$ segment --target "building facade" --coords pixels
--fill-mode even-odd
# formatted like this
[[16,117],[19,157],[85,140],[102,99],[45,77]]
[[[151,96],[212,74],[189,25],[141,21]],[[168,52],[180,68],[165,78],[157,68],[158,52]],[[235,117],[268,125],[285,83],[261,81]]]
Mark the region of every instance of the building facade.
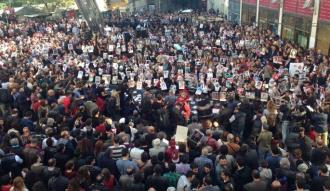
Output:
[[223,3],[226,1],[218,0],[208,0],[208,9],[222,10],[226,10],[225,14],[228,15],[228,19],[243,24],[253,24],[259,27],[269,29],[283,38],[294,42],[305,48],[315,48],[323,53],[328,55],[330,52],[330,0],[227,0],[229,3]]

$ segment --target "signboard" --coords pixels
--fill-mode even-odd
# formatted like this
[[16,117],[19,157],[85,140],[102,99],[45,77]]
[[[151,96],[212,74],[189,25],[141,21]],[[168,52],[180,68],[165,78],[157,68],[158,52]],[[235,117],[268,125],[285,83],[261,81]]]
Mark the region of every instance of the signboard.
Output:
[[295,74],[299,74],[303,72],[304,67],[304,63],[290,63],[289,72],[290,76],[294,76]]

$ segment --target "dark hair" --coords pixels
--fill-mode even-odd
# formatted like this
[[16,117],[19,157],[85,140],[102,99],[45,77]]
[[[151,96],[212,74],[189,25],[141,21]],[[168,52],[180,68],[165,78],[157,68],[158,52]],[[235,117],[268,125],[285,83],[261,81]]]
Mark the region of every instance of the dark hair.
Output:
[[48,160],[48,166],[55,166],[56,164],[56,159],[54,158],[52,158]]
[[180,162],[184,163],[185,164],[189,163],[189,156],[186,154],[182,154],[184,155],[180,155],[179,159],[180,157]]
[[130,153],[129,152],[127,148],[123,148],[122,151],[122,156],[126,156]]
[[151,159],[151,164],[154,165],[158,164],[159,161],[157,156],[152,156]]
[[118,136],[115,136],[114,141],[115,143],[119,144],[121,140],[122,139]]
[[179,152],[182,153],[186,153],[186,145],[183,143],[179,143],[178,147],[179,145]]
[[306,184],[306,180],[303,178],[297,178],[296,181],[296,185],[299,189],[303,189],[304,188]]
[[204,167],[211,169],[212,167],[210,163],[206,163],[206,165],[205,163],[203,167],[206,168]]
[[224,171],[221,172],[225,175],[223,176],[231,177],[231,174],[229,170],[225,169]]
[[171,172],[175,172],[176,170],[176,165],[173,163],[169,163],[168,166],[169,171]]
[[198,165],[194,163],[191,163],[190,166],[191,170],[192,169],[198,168]]
[[66,162],[65,167],[65,169],[72,169],[74,166],[74,161],[72,160],[68,160],[70,161]]
[[154,173],[157,175],[161,175],[162,174],[162,170],[163,170],[161,165],[157,164],[158,165],[155,165],[154,169]]
[[326,189],[330,189],[330,180],[326,180],[324,183],[324,188]]
[[237,160],[237,164],[241,167],[245,165],[245,159],[241,157],[238,157]]
[[322,172],[324,174],[328,172],[328,169],[326,165],[321,165],[319,169],[321,173]]
[[264,161],[261,161],[260,166],[263,168],[268,168],[268,162],[266,160],[262,160]]
[[164,152],[159,152],[157,157],[159,161],[163,161],[164,160],[166,155],[165,154]]
[[260,172],[257,170],[253,170],[252,173],[252,177],[255,179],[259,179],[260,177]]
[[91,126],[92,124],[92,120],[93,119],[89,118],[85,121],[85,125],[87,126]]
[[212,185],[212,181],[213,183],[211,176],[208,175],[208,177],[207,175],[204,179],[205,184],[210,185]]
[[148,153],[147,152],[143,152],[141,155],[141,161],[145,163],[146,162],[150,159],[148,158],[150,158]]
[[193,174],[192,170],[188,170],[190,171],[187,171],[186,176],[188,178],[193,177],[194,173]]
[[143,180],[143,176],[141,172],[136,172],[134,175],[134,183],[141,183]]
[[43,182],[42,181],[38,181],[34,183],[32,187],[32,191],[48,190],[47,189],[47,188]]
[[221,155],[227,155],[228,153],[228,147],[226,145],[222,145],[221,147],[220,145],[219,151]]

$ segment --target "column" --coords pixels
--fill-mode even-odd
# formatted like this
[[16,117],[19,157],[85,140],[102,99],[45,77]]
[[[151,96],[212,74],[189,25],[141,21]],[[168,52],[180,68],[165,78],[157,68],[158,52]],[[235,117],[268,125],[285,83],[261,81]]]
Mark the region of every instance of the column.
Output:
[[316,37],[317,31],[318,21],[320,6],[320,0],[315,0],[314,3],[314,8],[312,20],[312,25],[310,37],[309,42],[309,48],[311,49],[315,48],[316,42]]
[[240,11],[239,15],[240,13],[239,18],[239,22],[241,26],[242,24],[242,4],[243,4],[242,0],[240,0]]
[[259,16],[260,4],[260,0],[257,0],[257,4],[256,7],[257,5],[256,10],[256,19],[255,24],[256,22],[256,27],[258,27],[259,21]]
[[283,13],[283,10],[284,0],[280,0],[279,11],[278,27],[278,33],[276,33],[280,36],[281,36],[282,28]]

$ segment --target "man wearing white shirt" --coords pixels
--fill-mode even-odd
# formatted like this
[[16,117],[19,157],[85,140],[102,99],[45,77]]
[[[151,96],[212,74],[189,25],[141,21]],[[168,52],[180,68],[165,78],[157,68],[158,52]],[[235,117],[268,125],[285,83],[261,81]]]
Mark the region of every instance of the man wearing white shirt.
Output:
[[179,179],[177,185],[177,191],[191,191],[191,183],[194,178],[194,175],[192,171],[190,171],[192,170],[188,171],[186,175],[182,175]]

